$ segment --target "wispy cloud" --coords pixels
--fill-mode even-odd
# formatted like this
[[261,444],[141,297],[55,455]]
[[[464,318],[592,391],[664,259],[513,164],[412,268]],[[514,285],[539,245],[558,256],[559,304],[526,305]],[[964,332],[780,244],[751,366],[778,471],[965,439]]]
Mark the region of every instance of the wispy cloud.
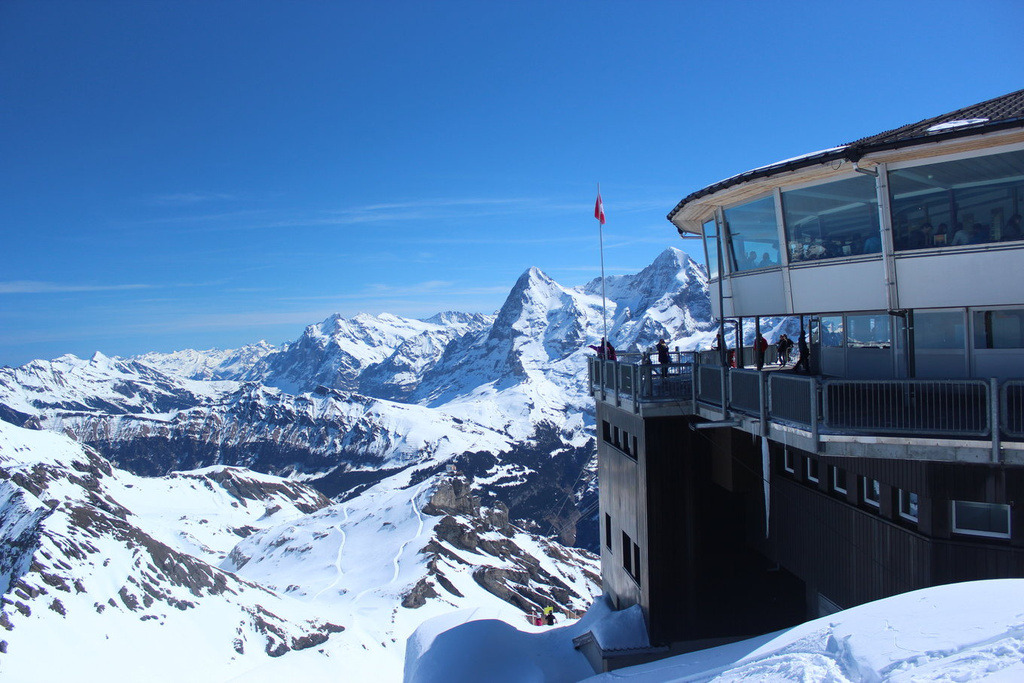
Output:
[[151,289],[155,285],[142,284],[95,285],[87,284],[69,284],[35,281],[9,281],[0,283],[0,294],[37,294],[83,292],[136,290]]
[[154,196],[148,199],[148,203],[165,206],[173,206],[192,205],[200,203],[219,201],[233,201],[239,198],[235,195],[226,193],[212,192],[181,192]]

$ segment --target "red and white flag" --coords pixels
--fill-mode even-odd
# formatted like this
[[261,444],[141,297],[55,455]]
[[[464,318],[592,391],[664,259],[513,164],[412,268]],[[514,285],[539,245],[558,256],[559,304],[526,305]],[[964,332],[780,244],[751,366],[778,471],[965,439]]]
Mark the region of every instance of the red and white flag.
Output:
[[599,191],[597,196],[594,213],[595,218],[599,220],[600,225],[604,225],[606,221],[605,216],[603,205],[603,202]]

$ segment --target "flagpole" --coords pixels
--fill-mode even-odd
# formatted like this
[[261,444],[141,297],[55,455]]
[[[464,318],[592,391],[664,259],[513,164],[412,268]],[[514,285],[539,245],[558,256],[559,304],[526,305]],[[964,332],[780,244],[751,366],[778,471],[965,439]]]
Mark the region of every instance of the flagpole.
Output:
[[603,209],[603,202],[601,198],[600,185],[598,182],[598,204],[599,214],[596,215],[599,221],[599,234],[600,252],[601,272],[602,294],[603,335],[604,343],[608,342],[606,302],[605,273],[603,251],[603,227],[605,220]]

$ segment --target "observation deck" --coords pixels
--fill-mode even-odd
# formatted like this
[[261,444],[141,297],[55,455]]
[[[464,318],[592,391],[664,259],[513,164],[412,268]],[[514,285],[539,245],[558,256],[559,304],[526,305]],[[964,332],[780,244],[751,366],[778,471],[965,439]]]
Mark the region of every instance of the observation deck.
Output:
[[753,349],[742,349],[740,367],[723,367],[718,351],[672,353],[669,365],[640,364],[641,354],[619,354],[618,361],[588,358],[589,392],[596,400],[643,417],[696,416],[708,421],[708,425],[734,428],[821,455],[875,457],[982,463],[1024,464],[1024,379],[852,379],[800,373],[778,365],[772,348],[768,348],[763,371],[753,368]]

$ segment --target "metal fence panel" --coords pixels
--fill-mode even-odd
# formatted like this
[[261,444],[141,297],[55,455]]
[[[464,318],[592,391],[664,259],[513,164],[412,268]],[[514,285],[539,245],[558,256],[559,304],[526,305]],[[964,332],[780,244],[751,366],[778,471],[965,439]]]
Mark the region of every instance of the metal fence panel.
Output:
[[812,400],[816,400],[812,395],[814,386],[813,379],[809,377],[778,373],[771,373],[768,395],[769,401],[769,413],[771,417],[807,426],[811,426],[814,419]]
[[823,422],[828,429],[849,432],[939,434],[952,433],[981,436],[990,433],[988,384],[980,380],[830,380],[823,381]]
[[729,372],[730,394],[730,407],[745,413],[756,415],[760,415],[761,390],[760,392],[761,373],[755,370],[742,370],[736,369]]
[[1016,438],[1024,438],[1024,380],[1008,380],[1003,385],[1001,391],[1001,426],[1006,435]]
[[698,400],[720,407],[723,405],[722,388],[722,372],[725,370],[719,366],[699,366],[698,379]]

